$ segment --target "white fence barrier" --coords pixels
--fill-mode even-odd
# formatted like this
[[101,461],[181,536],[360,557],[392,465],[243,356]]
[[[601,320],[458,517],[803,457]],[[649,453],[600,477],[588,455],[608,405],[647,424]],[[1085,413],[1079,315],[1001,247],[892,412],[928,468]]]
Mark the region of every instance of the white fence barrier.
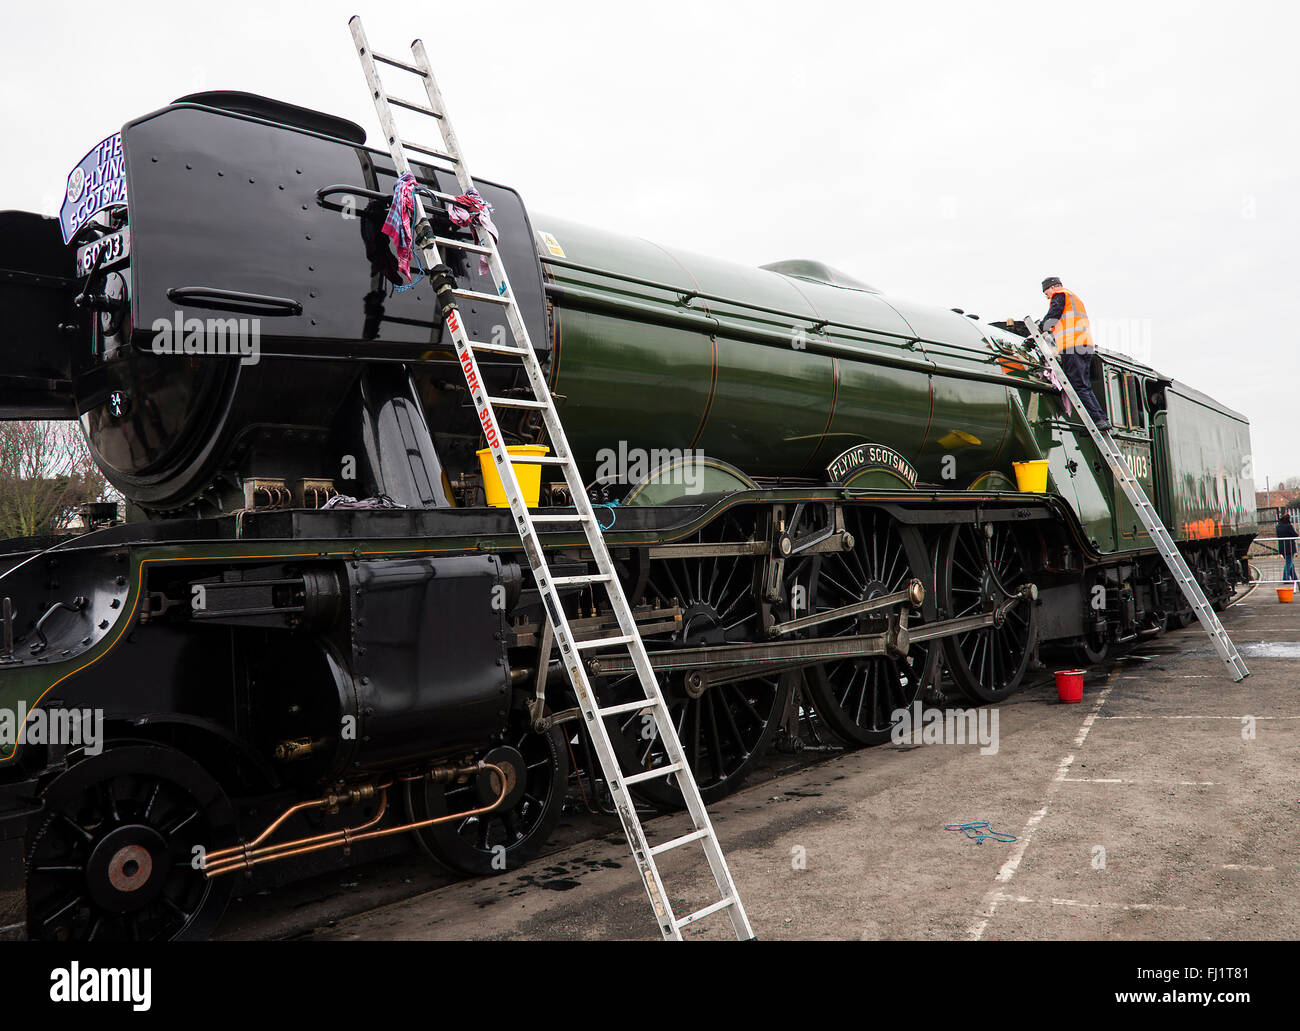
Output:
[[[1292,557],[1292,569],[1288,571],[1286,567],[1286,561],[1280,549],[1283,545],[1290,543],[1293,556],[1300,551],[1300,541],[1294,538],[1273,538],[1257,537],[1252,544],[1249,554],[1249,562],[1260,574],[1259,582],[1263,584],[1284,584],[1297,582],[1295,564],[1300,560],[1300,556]],[[1287,578],[1283,579],[1286,572],[1293,574]]]

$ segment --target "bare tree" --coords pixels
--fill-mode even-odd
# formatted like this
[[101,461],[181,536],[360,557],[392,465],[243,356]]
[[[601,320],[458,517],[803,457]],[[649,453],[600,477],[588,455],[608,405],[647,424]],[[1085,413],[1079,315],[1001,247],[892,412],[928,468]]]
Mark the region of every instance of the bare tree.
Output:
[[0,539],[47,534],[66,529],[82,503],[115,499],[114,493],[91,458],[79,425],[74,422],[0,422]]

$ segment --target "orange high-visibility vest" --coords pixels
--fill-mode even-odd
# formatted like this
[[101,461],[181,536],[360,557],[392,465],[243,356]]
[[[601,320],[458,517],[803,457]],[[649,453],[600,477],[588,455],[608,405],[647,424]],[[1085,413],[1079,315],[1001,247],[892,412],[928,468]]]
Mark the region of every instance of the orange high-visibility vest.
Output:
[[1087,312],[1081,300],[1075,294],[1060,285],[1049,288],[1047,295],[1052,298],[1059,293],[1065,296],[1065,307],[1061,318],[1051,331],[1057,343],[1058,353],[1070,348],[1092,348],[1092,343]]

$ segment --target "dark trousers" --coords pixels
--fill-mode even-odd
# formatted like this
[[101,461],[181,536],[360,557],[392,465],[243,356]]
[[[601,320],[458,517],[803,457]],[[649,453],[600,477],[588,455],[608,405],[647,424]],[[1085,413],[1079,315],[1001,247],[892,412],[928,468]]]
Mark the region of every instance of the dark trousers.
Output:
[[1110,422],[1091,388],[1091,374],[1092,354],[1078,353],[1076,349],[1070,348],[1060,353],[1059,359],[1065,373],[1092,419],[1100,426]]

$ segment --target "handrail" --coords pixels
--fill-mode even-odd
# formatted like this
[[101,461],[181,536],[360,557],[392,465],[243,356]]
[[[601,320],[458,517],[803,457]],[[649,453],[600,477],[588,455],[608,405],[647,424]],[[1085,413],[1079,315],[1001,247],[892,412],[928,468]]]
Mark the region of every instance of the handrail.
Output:
[[[783,348],[789,348],[789,335],[769,329],[719,322],[715,314],[707,314],[697,309],[682,310],[662,309],[592,289],[548,282],[544,287],[546,295],[557,302],[585,310],[607,311],[660,324],[677,326],[709,335],[724,333],[730,337]],[[810,353],[860,362],[868,362],[930,374],[941,371],[947,376],[990,383],[1048,394],[1056,393],[1056,388],[1044,381],[1009,379],[1006,374],[959,366],[942,368],[923,350],[901,349],[898,355],[860,349],[850,339],[820,336],[808,339],[805,350]],[[990,356],[991,365],[997,356]],[[861,332],[871,332],[854,326]]]
[[[318,203],[324,204],[327,198],[339,194],[346,194],[374,200],[390,201],[392,197],[392,190],[384,191],[372,190],[347,184],[333,184],[317,190],[316,195]],[[417,182],[416,192],[441,200],[456,200],[456,195],[438,191]]]
[[[905,334],[832,319],[823,319],[813,314],[796,312],[754,304],[746,301],[690,290],[653,280],[612,271],[546,255],[538,255],[544,264],[660,290],[676,295],[679,305],[689,308],[689,301],[695,299],[731,305],[748,310],[809,323],[809,331],[825,335],[826,326],[887,337],[898,341],[900,346],[910,349],[920,344],[923,353],[929,346],[948,347],[963,345],[951,341],[926,339],[914,334]],[[975,322],[982,340],[990,346],[990,364],[1007,355],[1014,355],[1019,359],[1033,360],[1032,356],[1026,356],[1012,348],[1004,348],[986,333],[984,324]],[[712,318],[726,317],[711,310],[708,314]],[[888,307],[888,301],[881,299]]]
[[327,198],[336,194],[345,194],[379,200],[391,200],[392,191],[384,192],[342,184],[335,184],[318,189],[316,193],[318,202],[324,203]]
[[186,306],[233,312],[257,316],[276,317],[293,317],[303,315],[303,304],[294,299],[202,286],[172,287],[167,292],[168,299]]
[[[769,307],[731,298],[690,290],[656,281],[615,272],[543,255],[541,259],[543,263],[657,289],[677,295],[680,305],[687,306],[690,300],[696,299],[727,304],[784,318],[812,323],[815,332],[829,326],[879,334],[903,341],[905,347],[925,342],[914,334],[903,334],[830,319],[824,319],[809,313],[798,313],[783,309]],[[708,314],[717,316],[713,311]]]

